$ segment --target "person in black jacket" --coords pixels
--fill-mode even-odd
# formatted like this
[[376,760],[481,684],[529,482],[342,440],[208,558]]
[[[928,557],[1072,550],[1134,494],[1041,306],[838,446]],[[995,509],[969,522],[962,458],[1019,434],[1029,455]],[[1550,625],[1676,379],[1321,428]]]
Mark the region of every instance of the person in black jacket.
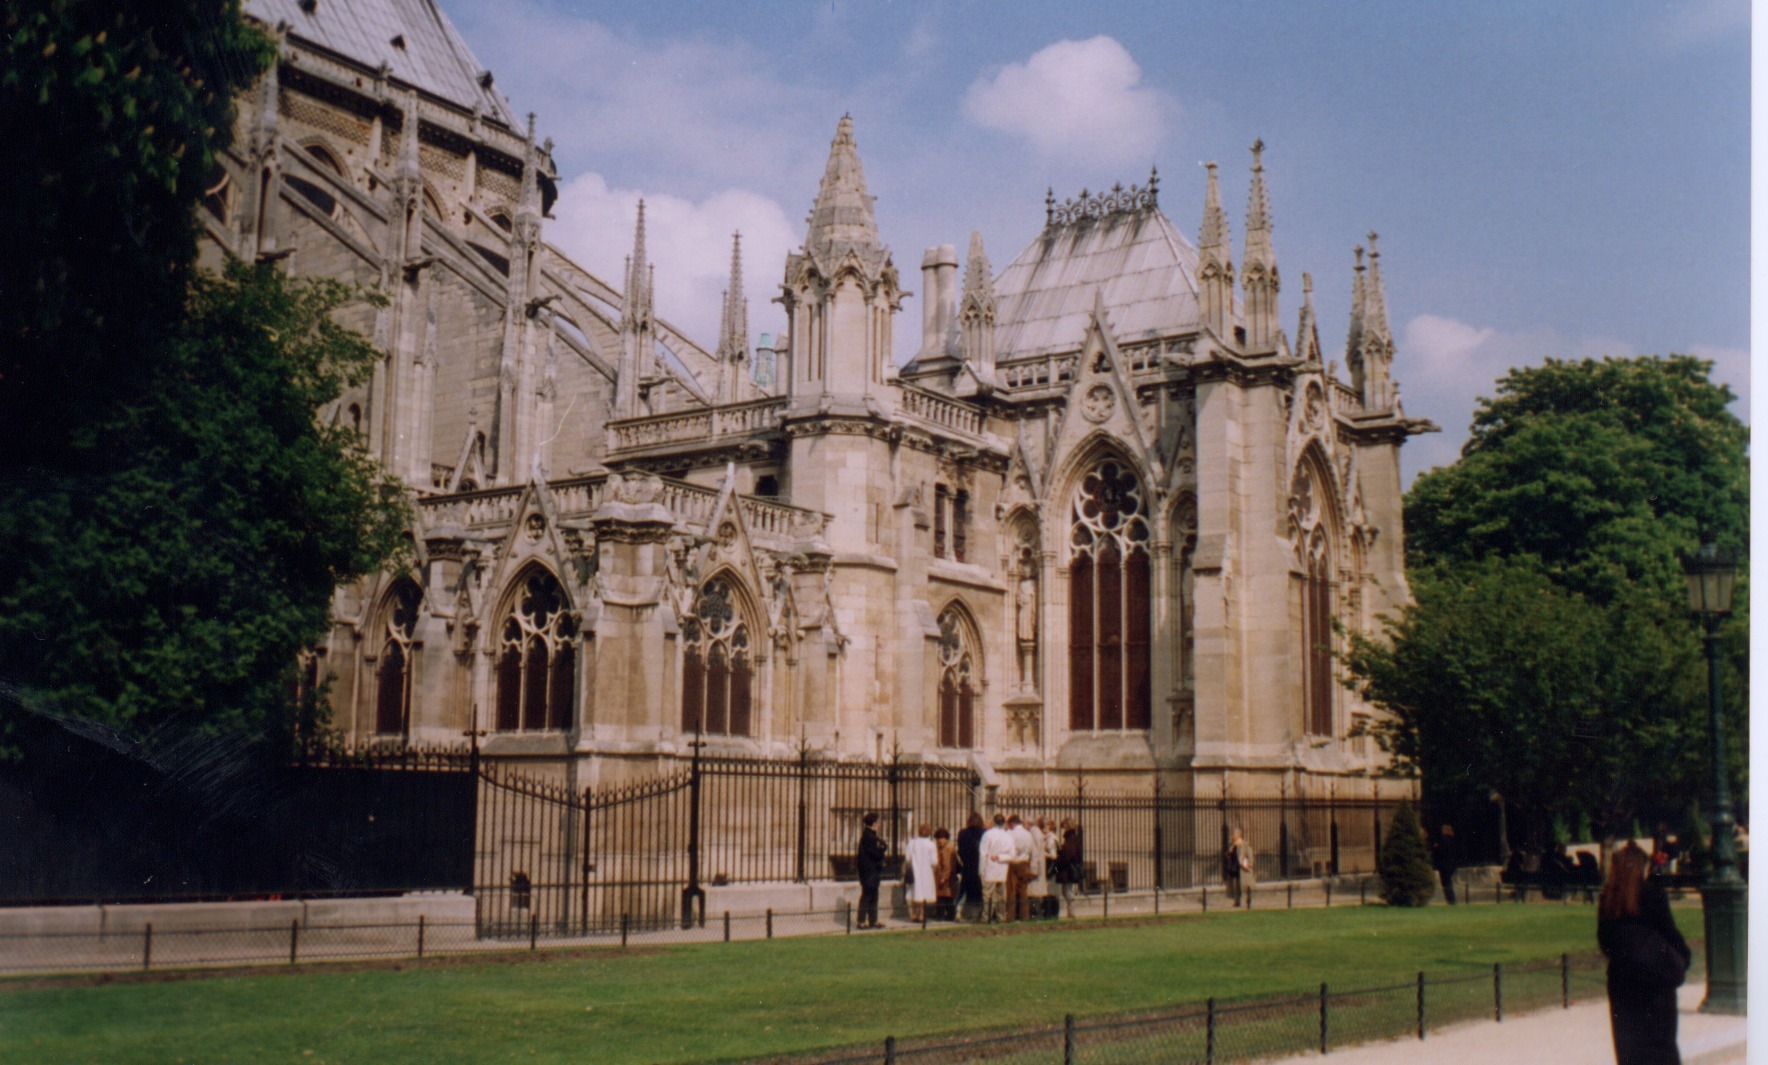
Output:
[[1607,980],[1612,1033],[1618,1065],[1681,1065],[1677,1039],[1678,1018],[1676,988],[1680,986],[1691,958],[1690,949],[1674,922],[1664,889],[1647,878],[1649,863],[1642,849],[1630,842],[1611,856],[1609,871],[1598,906],[1598,943],[1609,960]]
[[1439,876],[1443,888],[1445,902],[1449,905],[1456,904],[1454,885],[1455,874],[1460,866],[1460,854],[1458,842],[1451,824],[1444,823],[1434,844],[1432,852],[1432,863]]
[[980,843],[986,829],[980,813],[972,812],[966,825],[957,835],[956,842],[960,867],[959,916],[981,917],[983,903],[982,862],[980,851]]
[[861,817],[863,827],[858,846],[856,862],[860,888],[857,922],[858,929],[881,928],[878,917],[880,883],[882,879],[888,848],[875,827],[879,818],[877,812],[868,812]]

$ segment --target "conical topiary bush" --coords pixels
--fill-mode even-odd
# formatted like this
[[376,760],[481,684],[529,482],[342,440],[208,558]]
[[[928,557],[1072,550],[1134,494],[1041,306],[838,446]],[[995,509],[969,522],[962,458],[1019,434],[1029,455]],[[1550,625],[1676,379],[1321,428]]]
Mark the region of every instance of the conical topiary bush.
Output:
[[1430,861],[1429,852],[1416,811],[1410,803],[1404,803],[1395,811],[1377,862],[1381,884],[1381,898],[1391,906],[1425,906],[1435,893],[1435,875]]

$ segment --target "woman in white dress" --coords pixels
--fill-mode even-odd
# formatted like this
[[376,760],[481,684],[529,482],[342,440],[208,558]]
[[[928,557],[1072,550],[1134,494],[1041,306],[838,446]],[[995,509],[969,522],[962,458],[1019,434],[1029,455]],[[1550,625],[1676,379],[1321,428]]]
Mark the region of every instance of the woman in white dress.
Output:
[[932,838],[932,825],[923,823],[918,826],[916,836],[908,842],[904,849],[904,858],[910,872],[912,881],[907,887],[906,893],[911,921],[918,923],[924,920],[926,906],[936,901],[935,867],[937,862],[937,847]]

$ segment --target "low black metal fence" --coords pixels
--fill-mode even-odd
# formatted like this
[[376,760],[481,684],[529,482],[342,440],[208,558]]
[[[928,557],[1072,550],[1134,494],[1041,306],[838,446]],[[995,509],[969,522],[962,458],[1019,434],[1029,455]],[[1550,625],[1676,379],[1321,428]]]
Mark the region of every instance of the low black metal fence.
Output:
[[1413,1038],[1425,1042],[1433,1029],[1480,1018],[1493,1019],[1599,999],[1604,994],[1605,964],[1600,954],[1579,954],[1533,962],[1451,972],[1418,972],[1384,983],[1337,988],[1321,983],[1316,989],[1242,1000],[1210,1000],[1165,1009],[1091,1017],[1064,1016],[1059,1022],[1038,1026],[910,1039],[886,1038],[881,1044],[770,1060],[795,1065],[896,1065],[985,1061],[1023,1065],[1112,1065],[1157,1061],[1179,1065],[1220,1065],[1331,1051],[1378,1040]]
[[[697,912],[689,922],[648,918],[641,910],[620,910],[587,925],[545,919],[542,905],[507,913],[488,935],[483,912],[472,920],[415,916],[400,920],[314,919],[302,903],[282,902],[228,914],[175,907],[102,907],[50,920],[34,914],[0,923],[0,974],[144,971],[175,968],[212,968],[345,960],[426,958],[439,955],[586,947],[652,946],[855,933],[855,907],[848,901],[823,910],[768,910],[762,913]],[[1097,894],[1075,893],[1043,921],[1119,921],[1219,911],[1231,905],[1220,887],[1116,893],[1105,884]],[[1365,877],[1273,882],[1246,889],[1240,902],[1251,910],[1379,905],[1379,881]],[[1475,904],[1567,905],[1577,901],[1566,895],[1547,900],[1539,892],[1518,896],[1506,888],[1500,893],[1472,891],[1464,899]],[[905,903],[893,884],[886,898],[886,925],[912,931]],[[952,923],[926,917],[919,926],[923,931],[954,927]]]

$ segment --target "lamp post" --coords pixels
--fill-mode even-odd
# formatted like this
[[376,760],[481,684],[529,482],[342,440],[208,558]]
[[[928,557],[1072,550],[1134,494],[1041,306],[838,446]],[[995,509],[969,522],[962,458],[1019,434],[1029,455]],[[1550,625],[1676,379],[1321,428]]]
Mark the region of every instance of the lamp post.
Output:
[[1732,803],[1726,772],[1726,749],[1721,717],[1719,678],[1719,623],[1731,611],[1736,572],[1735,556],[1720,550],[1710,534],[1704,534],[1698,552],[1682,559],[1690,596],[1690,609],[1701,618],[1708,669],[1709,709],[1713,779],[1713,865],[1702,890],[1706,943],[1707,993],[1701,1012],[1741,1015],[1746,1013],[1747,987],[1747,886],[1738,872]]

